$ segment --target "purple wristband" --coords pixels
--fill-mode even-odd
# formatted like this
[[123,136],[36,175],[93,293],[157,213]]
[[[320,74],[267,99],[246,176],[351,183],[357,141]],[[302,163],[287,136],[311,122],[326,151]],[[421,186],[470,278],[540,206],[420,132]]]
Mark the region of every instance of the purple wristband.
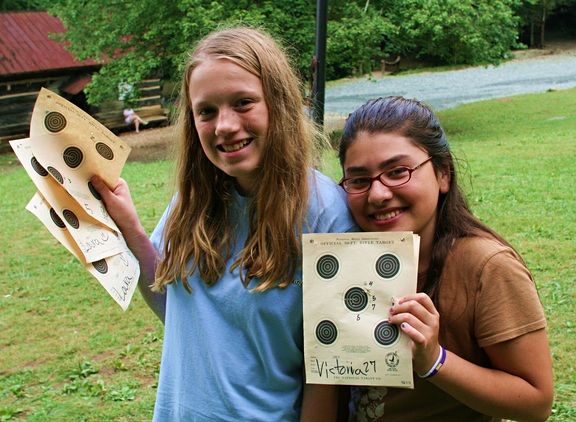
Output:
[[435,363],[428,372],[422,375],[418,374],[419,377],[423,379],[431,378],[433,376],[438,372],[445,362],[446,356],[446,351],[441,345],[440,347],[440,352],[437,360]]

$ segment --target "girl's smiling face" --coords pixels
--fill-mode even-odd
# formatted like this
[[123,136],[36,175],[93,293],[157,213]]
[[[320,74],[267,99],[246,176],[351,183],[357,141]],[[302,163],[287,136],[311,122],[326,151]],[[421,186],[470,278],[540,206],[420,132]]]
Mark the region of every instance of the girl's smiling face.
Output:
[[258,182],[260,168],[267,136],[269,117],[268,108],[264,98],[263,88],[260,78],[230,60],[224,59],[210,59],[199,64],[192,72],[189,82],[189,95],[195,124],[204,153],[213,164],[227,174],[235,178],[240,188],[246,193],[251,192]]
[[[439,195],[449,191],[449,177],[447,172],[435,171],[431,160],[412,173],[410,181],[404,185],[392,188],[386,187],[378,180],[373,181],[371,188],[365,193],[347,195],[349,207],[358,225],[365,231],[411,231],[421,236],[421,245],[432,245],[436,224]],[[344,178],[361,176],[374,177],[385,171],[401,166],[412,168],[426,161],[429,157],[428,153],[419,147],[408,138],[396,133],[375,133],[359,132],[347,149],[344,164]]]

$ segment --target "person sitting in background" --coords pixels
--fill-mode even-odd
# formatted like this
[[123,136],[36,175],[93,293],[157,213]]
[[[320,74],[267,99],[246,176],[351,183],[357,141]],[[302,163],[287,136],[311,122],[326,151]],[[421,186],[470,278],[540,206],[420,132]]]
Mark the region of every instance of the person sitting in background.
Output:
[[148,122],[144,120],[139,116],[136,114],[133,108],[128,108],[123,110],[123,114],[126,122],[128,124],[134,123],[135,127],[136,133],[139,133],[139,128],[140,124],[146,125]]

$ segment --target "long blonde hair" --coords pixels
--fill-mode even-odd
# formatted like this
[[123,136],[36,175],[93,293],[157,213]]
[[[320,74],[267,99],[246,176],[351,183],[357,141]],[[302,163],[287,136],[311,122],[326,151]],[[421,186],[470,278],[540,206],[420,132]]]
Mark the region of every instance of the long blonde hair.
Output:
[[232,199],[233,179],[211,163],[203,152],[195,125],[189,95],[189,79],[196,66],[203,61],[211,59],[228,59],[260,78],[269,112],[268,140],[265,144],[260,171],[260,184],[253,194],[249,217],[249,229],[247,239],[232,268],[239,267],[242,280],[245,288],[253,277],[261,279],[254,291],[261,291],[275,287],[285,287],[291,283],[301,259],[300,238],[308,204],[309,190],[308,177],[316,131],[304,112],[301,86],[286,53],[273,39],[262,31],[244,27],[238,27],[217,31],[204,38],[190,55],[184,71],[181,92],[181,107],[178,119],[179,142],[176,160],[177,196],[165,226],[164,245],[153,289],[161,291],[179,276],[188,292],[192,292],[187,278],[196,271],[208,285],[214,284],[223,274],[235,242],[230,221],[229,209]]

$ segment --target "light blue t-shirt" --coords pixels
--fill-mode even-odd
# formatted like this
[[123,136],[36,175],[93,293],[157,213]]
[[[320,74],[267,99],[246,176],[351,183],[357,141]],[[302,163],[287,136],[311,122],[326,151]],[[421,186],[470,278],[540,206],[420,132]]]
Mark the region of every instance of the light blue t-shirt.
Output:
[[[154,417],[154,421],[294,421],[299,420],[303,379],[303,358],[302,269],[298,269],[293,283],[284,289],[276,288],[261,292],[249,292],[258,285],[258,280],[252,280],[247,289],[242,285],[237,268],[231,274],[229,269],[236,255],[243,247],[248,231],[248,211],[251,200],[236,194],[234,206],[236,247],[221,279],[210,287],[195,275],[188,278],[193,294],[187,293],[179,280],[167,286],[167,298],[164,343]],[[304,232],[344,232],[356,229],[349,213],[343,191],[332,181],[315,170],[311,179],[311,197]],[[167,215],[166,211],[151,238],[156,249],[161,243],[161,236]]]

